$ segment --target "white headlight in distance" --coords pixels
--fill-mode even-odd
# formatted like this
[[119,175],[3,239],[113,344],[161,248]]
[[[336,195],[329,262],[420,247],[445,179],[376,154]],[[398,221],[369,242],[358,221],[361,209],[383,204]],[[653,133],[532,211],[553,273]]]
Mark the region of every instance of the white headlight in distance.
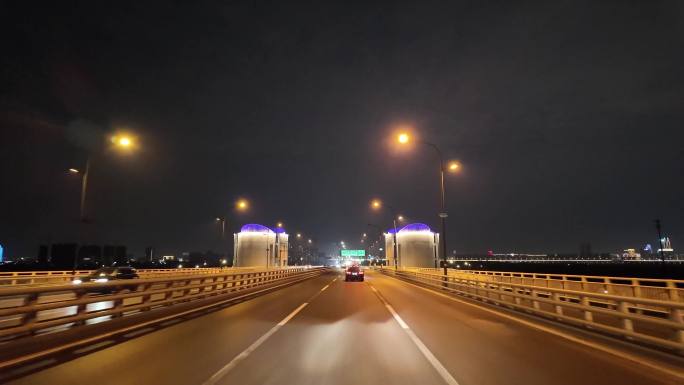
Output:
[[74,284],[81,284],[82,282],[82,280],[77,278],[78,279],[75,279],[71,282]]
[[98,278],[100,279],[96,279],[95,282],[103,283],[108,282],[108,279],[106,278]]

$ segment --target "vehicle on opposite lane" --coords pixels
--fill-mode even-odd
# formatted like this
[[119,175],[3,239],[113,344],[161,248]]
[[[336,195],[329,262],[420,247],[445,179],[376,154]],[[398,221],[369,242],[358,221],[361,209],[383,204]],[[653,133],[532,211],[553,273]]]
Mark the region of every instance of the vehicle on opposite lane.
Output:
[[[104,267],[100,268],[88,275],[74,279],[72,282],[75,285],[79,285],[85,283],[105,283],[113,281],[138,279],[140,278],[135,268],[127,266],[121,266],[119,267]],[[95,287],[91,291],[106,293],[110,292],[115,288],[109,287],[105,287],[99,288]],[[133,290],[133,286],[127,287],[124,289]]]
[[364,281],[364,273],[360,266],[356,265],[351,265],[353,266],[348,267],[345,272],[345,281],[349,282],[350,281]]

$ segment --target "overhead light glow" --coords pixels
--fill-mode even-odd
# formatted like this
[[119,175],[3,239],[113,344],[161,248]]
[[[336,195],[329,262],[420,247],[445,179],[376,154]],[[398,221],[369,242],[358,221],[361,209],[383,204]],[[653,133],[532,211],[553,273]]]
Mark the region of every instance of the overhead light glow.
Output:
[[243,199],[239,199],[236,203],[236,208],[241,211],[247,210],[249,206],[249,204],[247,200]]

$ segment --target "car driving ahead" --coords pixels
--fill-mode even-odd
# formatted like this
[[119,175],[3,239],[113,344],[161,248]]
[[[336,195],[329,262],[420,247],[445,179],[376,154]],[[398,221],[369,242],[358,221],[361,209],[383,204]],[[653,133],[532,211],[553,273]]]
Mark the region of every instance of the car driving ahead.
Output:
[[364,281],[364,273],[360,266],[356,265],[352,265],[347,268],[345,272],[345,281]]

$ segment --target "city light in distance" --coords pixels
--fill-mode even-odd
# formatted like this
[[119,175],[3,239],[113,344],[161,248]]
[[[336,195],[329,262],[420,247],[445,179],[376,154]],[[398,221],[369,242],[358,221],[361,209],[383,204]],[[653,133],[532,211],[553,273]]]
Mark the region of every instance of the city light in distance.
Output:
[[378,199],[373,199],[371,202],[371,208],[376,209],[380,209],[382,206],[382,202]]
[[73,168],[69,168],[68,172],[69,171],[71,173],[79,173],[81,172],[77,169]]

